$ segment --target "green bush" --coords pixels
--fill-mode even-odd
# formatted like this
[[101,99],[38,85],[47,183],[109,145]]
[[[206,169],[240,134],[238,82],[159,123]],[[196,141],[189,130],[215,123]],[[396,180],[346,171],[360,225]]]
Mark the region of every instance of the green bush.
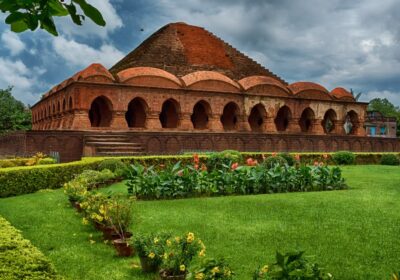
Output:
[[237,151],[231,150],[226,150],[221,152],[208,154],[207,157],[206,161],[206,165],[209,170],[219,169],[223,168],[230,167],[232,163],[242,163],[243,161],[243,157],[241,153]]
[[37,165],[42,165],[55,164],[58,162],[55,159],[51,158],[41,158],[43,159],[39,159],[37,163]]
[[383,165],[398,165],[400,164],[400,160],[396,155],[392,154],[383,154],[381,158],[381,162],[379,162]]
[[0,275],[1,279],[24,279],[39,280],[62,279],[61,277],[57,276],[56,272],[53,266],[42,253],[27,240],[23,238],[18,230],[11,226],[9,222],[0,216]]
[[15,167],[17,166],[13,161],[9,160],[1,160],[0,163],[0,168],[6,168]]
[[96,169],[101,160],[97,159],[89,159],[71,163],[47,165],[42,165],[26,167],[17,167],[4,169],[0,169],[0,197],[7,197],[35,192],[41,189],[52,189],[61,188],[64,184],[72,179],[77,175],[88,169]]
[[325,273],[316,263],[312,263],[303,256],[304,252],[296,252],[298,251],[284,254],[277,252],[276,255],[276,262],[272,264],[267,265],[260,267],[254,272],[253,276],[253,280],[324,280],[333,279],[333,276],[329,273]]
[[98,167],[98,170],[102,170],[107,169],[113,172],[126,168],[126,166],[120,159],[110,158],[111,159],[106,159],[101,162]]
[[294,155],[293,157],[291,154],[287,153],[280,153],[277,155],[285,159],[287,163],[289,166],[293,166],[295,163]]
[[277,165],[282,166],[287,165],[288,163],[285,158],[284,158],[280,156],[268,156],[270,157],[266,158],[262,164],[267,168],[272,168]]
[[340,151],[333,154],[332,158],[335,163],[339,165],[349,165],[354,163],[355,161],[355,157],[354,153],[347,151]]

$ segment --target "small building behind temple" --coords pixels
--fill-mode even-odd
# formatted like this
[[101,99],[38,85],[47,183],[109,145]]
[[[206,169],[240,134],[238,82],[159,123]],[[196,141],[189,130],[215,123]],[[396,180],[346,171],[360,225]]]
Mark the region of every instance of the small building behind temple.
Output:
[[366,132],[368,136],[375,137],[381,137],[396,138],[397,126],[397,119],[394,117],[386,117],[381,113],[377,111],[368,111],[366,116],[365,125]]
[[360,151],[400,151],[399,140],[390,138],[374,138],[366,136],[365,125],[367,103],[357,102],[349,91],[339,86],[331,90],[314,82],[302,81],[289,83],[205,29],[183,23],[171,23],[161,28],[110,69],[96,62],[55,86],[32,107],[33,130],[17,138],[7,140],[10,146],[19,141],[26,153],[60,151],[62,160],[74,159],[84,155],[134,155],[139,153],[152,154],[169,154],[190,151],[215,151],[229,149],[244,151],[284,151],[309,152],[347,150]]

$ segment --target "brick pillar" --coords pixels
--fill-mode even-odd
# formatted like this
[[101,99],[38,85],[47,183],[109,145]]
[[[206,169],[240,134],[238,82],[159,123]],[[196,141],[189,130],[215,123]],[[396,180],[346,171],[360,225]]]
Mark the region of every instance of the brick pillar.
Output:
[[221,115],[217,114],[212,114],[214,115],[210,116],[209,122],[208,126],[210,130],[214,131],[218,131],[219,132],[224,131],[220,118],[221,118]]
[[181,130],[192,130],[194,129],[193,125],[191,121],[191,113],[181,113],[179,117],[180,123],[178,128]]
[[146,128],[150,130],[158,130],[162,129],[161,123],[159,117],[159,116],[161,112],[159,111],[150,111],[147,116],[146,123]]
[[112,119],[110,127],[114,129],[128,129],[128,125],[125,117],[126,111],[113,111],[112,115]]
[[339,120],[338,120],[334,121],[334,123],[335,127],[333,133],[341,135],[346,135],[344,128],[344,123],[346,122]]
[[238,118],[238,122],[237,126],[239,131],[251,131],[251,129],[250,125],[248,121],[248,117],[245,115],[239,115]]
[[324,135],[325,133],[322,123],[324,121],[321,119],[314,119],[312,123],[312,133],[315,134],[320,135]]
[[76,130],[77,129],[89,129],[91,128],[91,124],[89,119],[88,110],[76,110],[73,112],[73,116],[71,118],[71,125],[70,129]]
[[270,133],[276,133],[277,131],[274,119],[273,117],[266,117],[265,120],[265,132]]
[[359,122],[355,124],[357,127],[357,131],[355,135],[360,136],[366,136],[366,131],[364,127],[364,124],[361,122]]
[[300,133],[301,131],[300,125],[299,124],[299,120],[301,119],[297,118],[290,118],[288,126],[286,130],[287,132],[296,133]]

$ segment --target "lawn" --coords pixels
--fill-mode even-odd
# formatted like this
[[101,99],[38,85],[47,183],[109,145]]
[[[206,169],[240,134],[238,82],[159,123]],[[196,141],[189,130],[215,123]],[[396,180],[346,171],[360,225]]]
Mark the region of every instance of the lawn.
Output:
[[[133,232],[169,231],[178,234],[191,231],[201,237],[207,247],[208,256],[225,256],[237,273],[237,279],[251,279],[252,272],[259,265],[272,261],[276,250],[285,251],[295,249],[305,250],[308,256],[334,275],[336,279],[388,279],[391,272],[400,269],[400,205],[399,201],[400,189],[400,167],[372,166],[351,166],[343,168],[344,176],[351,188],[345,191],[221,197],[158,201],[138,201],[135,206],[136,220],[132,228]],[[136,258],[121,259],[116,257],[113,248],[102,243],[100,235],[89,226],[84,226],[81,222],[81,217],[69,205],[65,196],[61,190],[55,190],[9,198],[0,200],[0,214],[7,219],[17,228],[54,263],[59,273],[67,279],[154,279],[153,275],[145,276],[135,269],[131,265],[139,262]],[[127,191],[124,184],[118,184],[106,189],[121,192]],[[89,241],[91,233],[97,242],[93,245]]]

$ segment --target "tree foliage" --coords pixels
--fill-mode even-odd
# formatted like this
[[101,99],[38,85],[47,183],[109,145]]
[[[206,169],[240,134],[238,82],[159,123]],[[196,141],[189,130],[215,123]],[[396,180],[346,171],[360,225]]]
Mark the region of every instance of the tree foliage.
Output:
[[[101,13],[93,6],[86,2],[88,0],[23,0],[0,0],[0,10],[4,13],[9,14],[5,20],[6,23],[10,25],[12,31],[19,33],[28,30],[34,31],[39,27],[56,36],[58,35],[57,29],[54,21],[54,17],[70,16],[73,22],[81,26],[86,17],[90,18],[95,24],[105,27],[106,23]],[[77,10],[80,10],[84,13],[82,14]]]
[[15,99],[11,94],[12,88],[9,88],[4,90],[0,90],[0,134],[12,131],[21,130],[27,130],[31,128],[31,114],[30,109],[26,107],[23,103]]
[[381,113],[386,117],[395,117],[397,120],[397,136],[400,136],[400,107],[393,104],[390,101],[385,98],[376,98],[371,100],[368,107],[368,111],[377,111]]

